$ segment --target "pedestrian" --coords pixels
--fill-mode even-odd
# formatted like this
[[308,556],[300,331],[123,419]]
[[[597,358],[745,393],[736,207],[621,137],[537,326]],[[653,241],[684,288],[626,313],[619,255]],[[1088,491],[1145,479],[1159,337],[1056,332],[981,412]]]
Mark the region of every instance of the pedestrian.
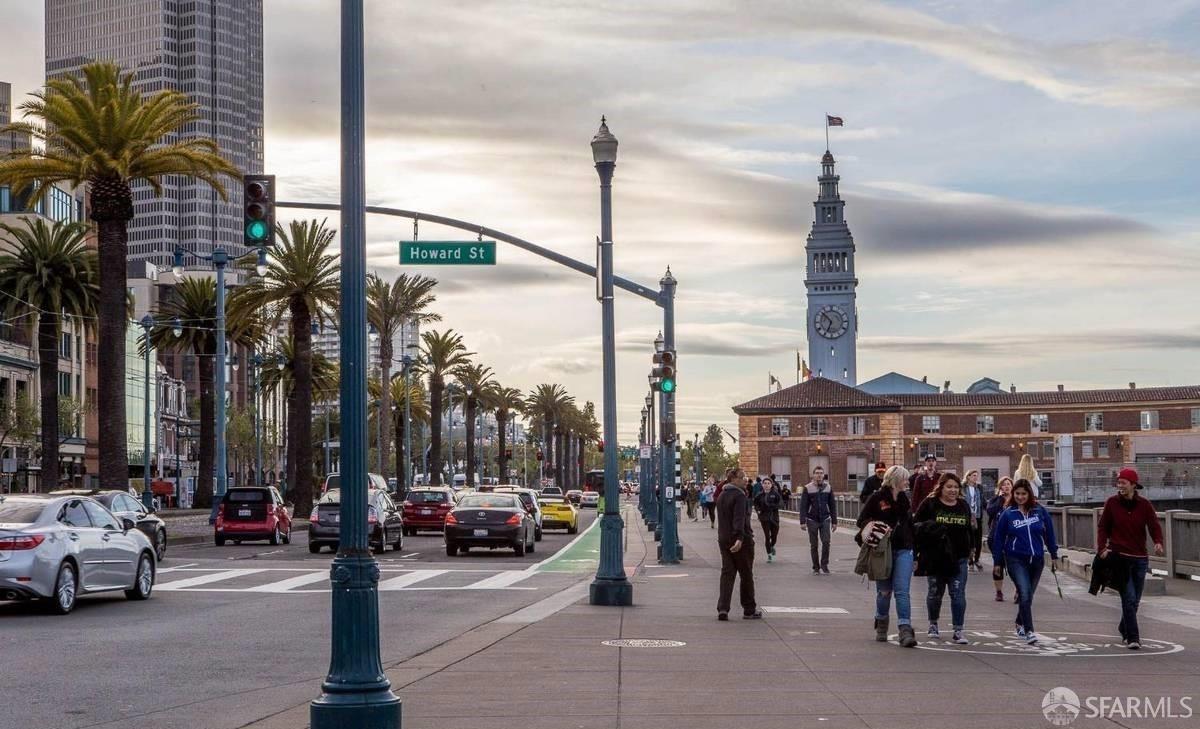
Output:
[[910,483],[912,490],[912,507],[914,511],[919,508],[924,499],[932,492],[938,483],[940,475],[937,470],[937,459],[934,454],[930,453],[925,456],[923,468],[915,474]]
[[750,492],[750,495],[752,499],[762,492],[763,486],[763,481],[762,476],[757,476],[753,483],[753,486]]
[[1014,480],[1024,479],[1030,482],[1033,495],[1035,498],[1040,498],[1040,491],[1042,487],[1042,482],[1038,474],[1033,462],[1032,456],[1027,453],[1021,457],[1018,467],[1013,476]]
[[900,646],[915,647],[917,643],[911,624],[910,584],[913,570],[913,549],[914,543],[908,485],[909,472],[903,466],[891,466],[885,473],[880,487],[861,508],[857,523],[861,535],[877,529],[881,523],[889,536],[892,553],[892,566],[890,578],[876,581],[876,603],[874,621],[877,642],[887,642],[891,604],[894,599],[898,625]]
[[1146,546],[1148,534],[1154,545],[1154,552],[1158,557],[1164,554],[1164,537],[1155,509],[1149,500],[1136,492],[1142,489],[1137,471],[1131,467],[1120,470],[1116,483],[1118,493],[1106,499],[1097,527],[1097,548],[1100,558],[1107,559],[1114,556],[1122,562],[1122,572],[1128,575],[1121,591],[1122,617],[1118,628],[1127,648],[1134,650],[1140,649],[1140,633],[1137,614],[1149,566]]
[[962,497],[967,503],[971,516],[971,550],[968,560],[968,566],[973,568],[977,571],[981,571],[982,567],[979,561],[981,553],[985,510],[986,506],[982,488],[979,484],[980,471],[972,469],[965,476],[962,488]]
[[693,482],[687,485],[685,494],[687,514],[690,520],[694,522],[698,520],[697,512],[698,494],[696,484]]
[[885,463],[881,461],[875,464],[874,474],[866,479],[864,486],[860,494],[860,503],[865,504],[868,499],[881,485],[883,476],[886,472],[887,467]]
[[[800,502],[801,529],[807,531],[809,536],[813,575],[830,574],[828,563],[830,550],[831,532],[836,531],[836,509],[832,489],[825,477],[824,469],[819,466],[812,471],[812,479],[803,489]],[[818,545],[821,551],[818,555]]]
[[715,479],[710,478],[704,487],[701,493],[702,501],[702,508],[705,514],[710,519],[710,528],[715,529],[717,487],[715,483]]
[[927,576],[928,589],[926,602],[929,622],[928,638],[941,639],[938,624],[944,594],[948,587],[950,593],[954,644],[966,645],[968,641],[963,635],[966,607],[966,585],[968,577],[968,562],[972,550],[973,520],[967,502],[960,496],[961,484],[957,475],[948,472],[942,474],[933,492],[920,506],[912,519],[920,572]]
[[718,620],[727,622],[735,577],[740,581],[740,600],[744,619],[760,619],[763,615],[755,600],[753,573],[754,545],[750,517],[751,512],[746,495],[748,483],[745,473],[739,468],[733,467],[727,470],[725,482],[717,501],[718,545],[722,560],[718,604]]
[[[1011,478],[1006,476],[1000,479],[996,487],[994,494],[988,501],[985,508],[989,520],[988,535],[988,547],[991,552],[995,541],[995,529],[1001,514],[1006,507],[1013,482]],[[993,581],[995,592],[995,602],[1004,602],[1003,587],[1003,580],[1005,572],[1005,567],[1003,563],[994,563],[993,570]]]
[[[1018,594],[1018,611],[1016,621],[1016,634],[1032,646],[1039,641],[1032,620],[1032,600],[1044,567],[1044,551],[1049,551],[1051,556],[1051,571],[1055,573],[1058,548],[1050,515],[1037,501],[1032,485],[1025,479],[1018,479],[1012,487],[1007,507],[1001,514],[995,530],[995,543],[992,549],[994,564],[1004,563],[1016,587]],[[993,579],[999,574],[993,569]]]
[[780,528],[780,509],[782,505],[782,495],[774,479],[768,478],[763,480],[763,490],[754,499],[754,506],[764,533],[764,546],[767,553],[767,563],[774,562],[775,548]]

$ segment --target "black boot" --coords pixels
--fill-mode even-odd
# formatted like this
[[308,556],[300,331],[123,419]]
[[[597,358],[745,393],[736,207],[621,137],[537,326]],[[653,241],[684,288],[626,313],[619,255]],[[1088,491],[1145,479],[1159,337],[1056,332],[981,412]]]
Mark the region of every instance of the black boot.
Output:
[[913,628],[909,625],[901,625],[899,628],[899,642],[902,647],[913,647],[917,646],[917,642]]
[[879,642],[886,642],[888,639],[889,624],[890,616],[889,617],[879,618],[875,618],[874,624],[876,633],[876,640]]

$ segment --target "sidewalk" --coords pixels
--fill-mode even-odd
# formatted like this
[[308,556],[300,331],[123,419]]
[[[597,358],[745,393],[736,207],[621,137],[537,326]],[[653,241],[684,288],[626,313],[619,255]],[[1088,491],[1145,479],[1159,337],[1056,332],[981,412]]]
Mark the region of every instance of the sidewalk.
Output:
[[[585,580],[565,593],[473,631],[388,670],[394,689],[402,696],[405,729],[465,729],[482,726],[518,726],[533,729],[597,728],[646,729],[796,729],[802,727],[846,727],[1016,729],[1052,726],[1043,715],[1043,700],[1054,687],[1070,688],[1085,705],[1071,727],[1193,727],[1197,718],[1088,718],[1087,697],[1171,697],[1176,716],[1185,711],[1179,700],[1190,695],[1192,708],[1200,712],[1200,627],[1143,619],[1145,651],[1125,650],[1116,638],[1117,602],[1110,596],[1091,597],[1081,582],[1060,574],[1066,600],[1059,600],[1053,577],[1046,572],[1033,607],[1038,630],[1050,640],[1032,649],[1011,635],[1015,605],[995,602],[989,573],[970,575],[967,624],[972,646],[926,641],[925,579],[913,578],[913,619],[922,648],[901,649],[894,640],[885,644],[872,639],[873,588],[851,573],[857,551],[849,527],[835,532],[831,576],[811,575],[806,532],[785,521],[775,563],[767,564],[759,541],[755,568],[759,602],[769,614],[762,621],[742,621],[736,603],[729,623],[714,619],[719,563],[714,533],[705,522],[680,524],[687,560],[671,567],[642,561],[655,547],[633,510],[627,510],[627,568],[635,586],[635,607],[620,609],[587,606]],[[254,726],[295,728],[307,725],[306,705]],[[669,647],[613,647],[603,643],[614,638],[677,642]],[[946,597],[941,624],[949,636],[949,601]]]

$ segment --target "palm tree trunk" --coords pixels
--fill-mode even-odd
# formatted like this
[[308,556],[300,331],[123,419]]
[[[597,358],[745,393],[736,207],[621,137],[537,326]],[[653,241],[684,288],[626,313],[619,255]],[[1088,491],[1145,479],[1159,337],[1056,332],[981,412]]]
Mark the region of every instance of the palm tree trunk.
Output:
[[391,390],[390,386],[391,362],[393,354],[391,336],[384,336],[385,332],[380,332],[381,382],[381,404],[382,430],[380,440],[380,447],[383,451],[380,455],[380,462],[384,464],[385,473],[381,474],[386,478],[386,470],[389,464],[389,455],[391,440]]
[[441,376],[430,374],[430,409],[431,429],[430,436],[431,440],[428,481],[430,485],[441,485],[442,461],[442,400],[444,384]]
[[498,410],[496,414],[497,425],[499,437],[497,455],[498,472],[500,483],[508,483],[508,472],[506,454],[506,424],[508,420],[508,413],[504,410]]
[[587,443],[586,439],[579,438],[578,443],[578,464],[576,468],[577,477],[580,483],[584,482],[586,471],[586,449]]
[[465,433],[466,442],[465,446],[466,460],[465,474],[467,487],[471,488],[475,483],[476,452],[475,433],[475,417],[478,404],[478,400],[475,396],[471,395],[466,398],[465,409],[466,428]]
[[312,366],[311,314],[303,298],[295,297],[290,303],[294,349],[294,370],[295,416],[293,420],[296,458],[295,471],[296,486],[291,491],[296,513],[306,514],[311,511],[313,499],[312,399],[313,395]]
[[98,225],[99,274],[98,329],[97,347],[99,476],[101,489],[127,490],[129,476],[127,446],[126,400],[125,396],[127,304],[126,300],[127,222],[132,216],[131,197],[127,185],[124,190],[125,199],[105,205],[99,190],[94,188],[91,195],[93,209],[92,216]]
[[41,491],[48,492],[58,488],[59,474],[59,426],[58,359],[58,321],[55,313],[43,312],[39,315],[38,334],[41,421]]
[[[296,483],[296,441],[295,436],[296,428],[295,419],[297,411],[295,400],[296,392],[295,392],[294,377],[291,389],[288,393],[286,401],[287,407],[285,426],[285,470],[284,477],[287,491],[289,495]],[[324,416],[329,417],[328,410]]]
[[555,485],[561,488],[565,484],[564,455],[564,445],[563,432],[557,428],[553,431],[555,459],[554,467],[555,479]]
[[394,422],[394,426],[395,464],[395,476],[397,480],[397,492],[401,498],[406,496],[405,482],[406,466],[404,462],[404,451],[403,444],[404,432],[403,411],[398,407]]
[[208,508],[212,507],[215,447],[215,409],[214,364],[215,342],[211,350],[197,353],[200,394],[200,419],[199,462],[193,504],[197,508]]

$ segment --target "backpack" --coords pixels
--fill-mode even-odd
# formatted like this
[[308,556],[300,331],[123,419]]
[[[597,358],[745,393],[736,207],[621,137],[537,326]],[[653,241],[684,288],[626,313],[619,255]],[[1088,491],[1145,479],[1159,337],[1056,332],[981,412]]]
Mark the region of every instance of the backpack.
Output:
[[890,578],[892,573],[892,552],[890,544],[891,533],[880,536],[876,541],[873,534],[863,541],[854,570],[855,574],[863,575],[869,580],[886,580]]

